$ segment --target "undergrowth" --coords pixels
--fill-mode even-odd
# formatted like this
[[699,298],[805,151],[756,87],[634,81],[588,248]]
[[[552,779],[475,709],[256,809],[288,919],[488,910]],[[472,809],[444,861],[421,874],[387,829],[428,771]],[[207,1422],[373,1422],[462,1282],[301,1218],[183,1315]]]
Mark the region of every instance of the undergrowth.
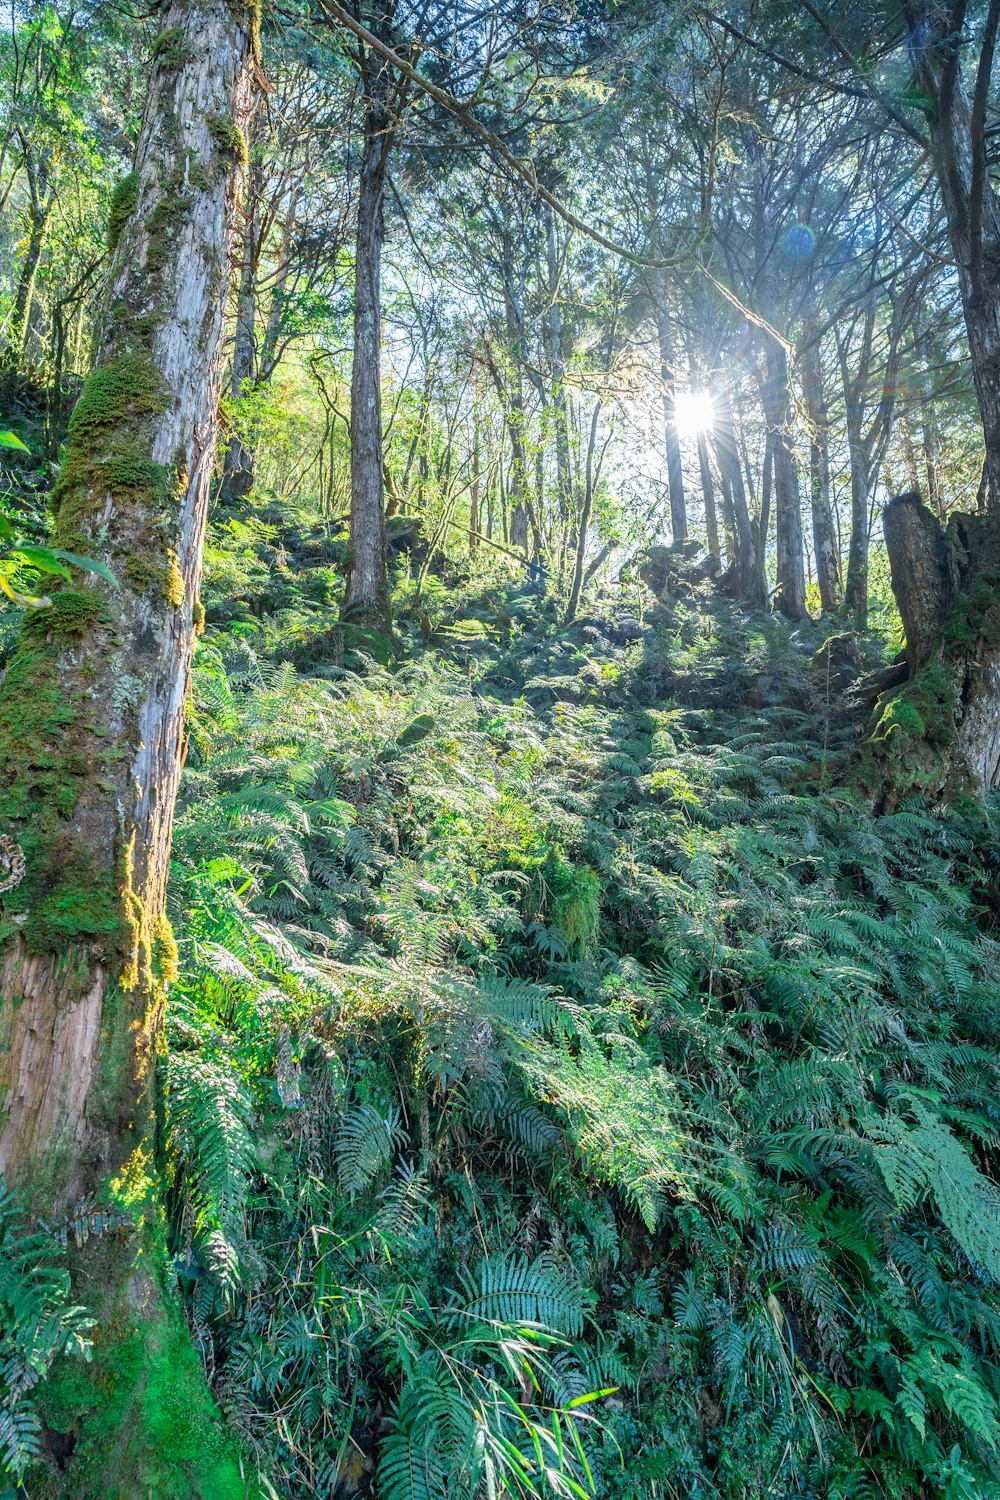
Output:
[[613,1500],[1000,1496],[1000,1192],[994,1179],[998,1125],[995,811],[935,814],[915,804],[877,818],[847,772],[854,729],[817,628],[741,617],[705,594],[635,619],[640,600],[614,601],[562,631],[537,596],[485,577],[436,581],[437,616],[400,626],[411,647],[392,673],[339,649],[324,600],[330,553],[322,538],[227,528],[216,531],[175,846],[171,898],[181,965],[169,1012],[170,1251],[196,1340],[220,1403],[281,1500],[363,1493],[391,1500],[555,1493]]

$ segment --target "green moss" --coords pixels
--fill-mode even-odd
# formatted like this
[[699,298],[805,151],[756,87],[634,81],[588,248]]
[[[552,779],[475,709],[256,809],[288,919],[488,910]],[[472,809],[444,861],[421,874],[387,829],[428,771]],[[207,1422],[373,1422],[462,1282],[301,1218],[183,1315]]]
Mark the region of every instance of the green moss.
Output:
[[153,922],[151,934],[154,970],[157,978],[165,989],[176,982],[178,975],[178,949],[172,926],[166,914],[162,914]]
[[169,604],[175,608],[183,607],[186,595],[186,585],[179,564],[179,559],[176,551],[170,549],[167,554],[166,571],[166,583],[165,596]]
[[169,471],[149,458],[148,429],[151,420],[166,408],[166,394],[158,370],[146,354],[135,350],[91,371],[71,418],[67,453],[51,498],[57,521],[57,542],[71,551],[93,552],[93,512],[110,496],[138,500],[145,492],[150,504],[141,508],[148,513],[167,500],[171,488]]
[[207,120],[209,132],[221,151],[245,170],[249,164],[249,151],[245,135],[236,122],[227,116],[210,115]]
[[[251,1500],[259,1494],[257,1486],[242,1477],[238,1452],[216,1409],[176,1299],[163,1286],[165,1251],[146,1233],[147,1246],[130,1252],[135,1258],[132,1307],[127,1293],[112,1308],[102,1310],[94,1331],[91,1363],[67,1356],[57,1360],[38,1397],[38,1409],[49,1430],[74,1438],[72,1454],[62,1475],[51,1475],[43,1492],[53,1500],[130,1500],[153,1495],[159,1500]],[[120,1181],[116,1200],[147,1214],[149,1176],[142,1159],[135,1172]],[[97,1248],[109,1284],[123,1285],[122,1269],[109,1263],[126,1252],[105,1243]]]
[[107,239],[109,252],[113,254],[116,249],[125,225],[135,212],[138,201],[139,177],[133,170],[116,185],[112,195],[109,213]]
[[127,561],[123,570],[125,580],[134,591],[165,599],[172,607],[179,608],[184,604],[186,589],[177,554],[173,549],[167,549],[164,561],[152,561],[145,556],[133,555]]
[[151,50],[151,60],[168,69],[179,69],[194,60],[195,54],[188,45],[183,26],[176,25],[164,29],[157,38]]
[[146,260],[146,274],[154,279],[163,271],[168,259],[168,242],[175,233],[177,225],[192,206],[192,197],[180,191],[182,183],[177,181],[172,191],[168,191],[156,204],[146,220],[146,228],[149,238]]
[[261,0],[231,0],[231,6],[236,15],[247,20],[249,24],[251,53],[254,60],[259,62],[262,56],[261,39],[261,31],[262,9]]
[[167,401],[159,371],[146,354],[140,351],[132,351],[95,368],[87,378],[73,412],[69,427],[69,443],[92,448],[123,422],[142,416],[164,412]]
[[204,603],[199,599],[194,601],[192,609],[192,616],[194,628],[196,635],[200,635],[204,632],[206,617]]
[[197,191],[206,191],[212,186],[210,174],[204,165],[199,162],[191,162],[188,169],[187,178],[188,186]]
[[[50,608],[27,619],[9,666],[0,703],[0,824],[17,838],[25,852],[26,872],[22,882],[2,897],[3,921],[21,931],[31,951],[64,951],[84,939],[110,960],[132,945],[123,932],[121,904],[107,851],[89,846],[70,825],[83,799],[93,796],[101,767],[119,762],[122,747],[106,743],[105,724],[96,724],[87,675],[67,665],[67,656],[92,632],[104,639],[85,659],[96,664],[102,650],[112,650],[114,621],[104,589],[97,583],[88,588],[56,590]],[[155,367],[142,355],[126,355],[94,371],[86,383],[70,424],[69,449],[57,489],[57,542],[71,550],[94,552],[94,513],[110,491],[162,488],[162,473],[143,457],[138,437],[150,415],[162,409],[161,385]],[[141,555],[148,540],[138,533],[116,540]]]
[[[861,763],[862,779],[870,783],[873,773],[877,783],[898,788],[901,794],[936,795],[944,785],[949,771],[947,750],[953,743],[961,709],[962,674],[951,667],[945,658],[929,662],[910,682],[879,703],[876,723]],[[873,772],[871,764],[873,757],[878,768]]]
[[384,667],[389,665],[397,652],[397,644],[390,632],[370,627],[365,624],[341,621],[344,650],[369,657]]
[[96,623],[109,624],[111,619],[107,599],[94,590],[75,590],[67,589],[55,594],[44,619],[45,633],[50,636],[54,634],[65,639],[82,635]]
[[165,589],[164,571],[163,567],[150,562],[145,557],[131,556],[126,563],[123,572],[124,581],[137,593],[155,594],[161,592]]

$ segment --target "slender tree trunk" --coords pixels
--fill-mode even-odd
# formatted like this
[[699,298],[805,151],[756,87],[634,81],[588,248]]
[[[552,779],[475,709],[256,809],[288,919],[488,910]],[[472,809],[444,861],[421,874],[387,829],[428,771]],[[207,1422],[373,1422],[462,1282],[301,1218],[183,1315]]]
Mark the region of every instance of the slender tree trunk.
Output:
[[672,540],[676,544],[687,539],[687,521],[682,462],[676,415],[676,406],[673,339],[665,293],[661,291],[655,302],[660,367],[665,449],[667,468]]
[[777,592],[774,606],[789,619],[796,620],[806,617],[805,582],[799,479],[792,432],[792,403],[786,352],[779,344],[772,342],[767,349],[764,395],[766,415],[772,438],[777,567]]
[[594,463],[599,419],[603,403],[598,400],[593,408],[586,458],[584,495],[575,555],[574,573],[565,620],[570,623],[576,618],[584,581],[586,551],[594,494]]
[[479,433],[477,427],[474,434],[472,461],[472,475],[471,479],[468,547],[470,558],[475,554],[480,531],[480,486],[481,482]]
[[31,328],[31,319],[36,281],[55,198],[49,179],[49,162],[48,153],[44,153],[38,166],[29,168],[30,198],[28,209],[28,242],[18,278],[11,320],[10,347],[15,359],[23,361],[26,355]]
[[762,572],[766,572],[767,549],[769,536],[774,474],[774,434],[768,428],[765,433],[765,441],[761,489],[760,513],[757,531],[757,554],[758,564]]
[[933,404],[933,380],[930,368],[930,351],[926,330],[924,306],[920,305],[913,320],[914,350],[922,366],[920,381],[923,393],[920,415],[921,434],[926,478],[926,493],[932,510],[943,521],[945,513],[944,497],[941,490],[939,471],[940,436],[935,418]]
[[[98,332],[96,361],[71,419],[67,452],[53,496],[56,544],[106,563],[120,580],[118,589],[89,573],[57,588],[50,608],[28,617],[0,690],[0,829],[24,850],[24,878],[0,899],[0,1169],[47,1222],[55,1224],[85,1195],[125,1205],[147,1218],[148,1231],[78,1252],[76,1294],[98,1313],[93,1367],[97,1404],[117,1347],[128,1341],[141,1384],[177,1341],[155,1277],[156,1191],[152,1150],[155,1060],[161,1047],[165,987],[175,963],[164,893],[193,641],[201,613],[198,594],[219,392],[219,356],[243,130],[250,102],[253,11],[218,0],[173,0],[163,18],[171,43],[153,64],[132,183],[134,210],[122,229]],[[158,1447],[138,1395],[114,1441],[116,1466],[93,1481],[104,1496],[179,1493],[184,1456]],[[223,1493],[222,1471],[188,1478],[192,1496]],[[67,1478],[67,1493],[84,1500],[93,1486]]]
[[803,392],[811,427],[810,440],[810,488],[813,534],[817,580],[823,612],[828,613],[838,609],[840,601],[840,562],[831,499],[831,477],[828,439],[829,419],[824,390],[819,343],[814,341],[807,344],[801,360]]
[[[504,293],[508,356],[511,363],[510,401],[505,404],[512,449],[512,466],[509,486],[511,514],[510,531],[511,541],[514,546],[528,549],[529,502],[528,491],[528,467],[525,441],[526,419],[522,378],[523,356],[519,311],[510,287],[513,274],[511,250],[505,245]],[[504,401],[503,387],[497,372],[498,393]],[[538,551],[538,538],[533,536],[534,548]]]
[[765,578],[759,561],[755,531],[748,508],[745,485],[729,395],[725,392],[718,405],[716,428],[716,450],[723,483],[723,492],[731,512],[732,524],[732,559],[727,572],[734,592],[753,608],[765,608],[767,597]]
[[719,561],[721,556],[717,508],[714,481],[706,436],[703,432],[699,432],[697,440],[700,476],[704,505],[708,546],[710,555]]
[[852,408],[854,397],[844,396],[848,406],[847,427],[851,492],[851,536],[849,545],[845,592],[845,604],[857,628],[862,631],[867,626],[868,608],[869,540],[869,509],[871,494],[871,484],[869,462]]
[[545,204],[546,250],[549,307],[546,324],[551,372],[551,402],[560,525],[560,575],[564,573],[564,558],[572,524],[572,483],[568,416],[565,383],[564,331],[560,297],[559,257],[554,212]]
[[351,529],[349,575],[341,617],[380,635],[389,635],[390,619],[382,465],[381,362],[381,263],[384,233],[385,180],[390,140],[390,121],[385,105],[388,80],[385,65],[374,55],[369,56],[369,98],[359,187],[355,272],[354,338],[351,403]]
[[[262,172],[256,162],[250,171],[244,221],[243,244],[237,298],[230,395],[236,410],[251,388],[256,376],[256,333],[257,287],[260,257],[258,226],[258,208]],[[256,477],[256,454],[239,433],[234,431],[225,454],[223,474],[219,489],[219,498],[222,504],[245,498],[253,488]]]

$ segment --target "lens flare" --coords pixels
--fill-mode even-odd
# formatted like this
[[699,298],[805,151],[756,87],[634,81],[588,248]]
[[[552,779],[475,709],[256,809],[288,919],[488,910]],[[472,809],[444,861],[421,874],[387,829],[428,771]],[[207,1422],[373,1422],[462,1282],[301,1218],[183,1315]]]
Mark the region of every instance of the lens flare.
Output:
[[677,393],[675,399],[675,417],[678,434],[682,437],[694,436],[711,430],[715,422],[715,410],[713,396],[707,391],[683,391]]

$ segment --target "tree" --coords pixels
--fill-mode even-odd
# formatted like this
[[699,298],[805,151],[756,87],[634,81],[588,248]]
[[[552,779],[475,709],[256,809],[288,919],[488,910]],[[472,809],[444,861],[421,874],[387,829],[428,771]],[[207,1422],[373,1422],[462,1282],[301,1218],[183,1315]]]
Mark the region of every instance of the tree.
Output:
[[100,321],[96,359],[73,415],[66,454],[53,496],[56,545],[97,559],[119,580],[73,574],[53,595],[51,607],[28,618],[0,691],[0,825],[24,852],[23,879],[3,895],[0,958],[0,1073],[4,1100],[0,1166],[38,1213],[54,1224],[90,1194],[147,1216],[146,1231],[81,1255],[79,1274],[104,1329],[103,1358],[141,1329],[149,1360],[165,1356],[173,1325],[161,1306],[155,1274],[154,1086],[174,948],[164,906],[174,802],[182,759],[185,702],[194,637],[201,618],[199,578],[215,438],[223,309],[256,51],[256,12],[218,0],[172,0],[154,47],[148,97],[132,173],[121,183],[112,209],[115,252]]

